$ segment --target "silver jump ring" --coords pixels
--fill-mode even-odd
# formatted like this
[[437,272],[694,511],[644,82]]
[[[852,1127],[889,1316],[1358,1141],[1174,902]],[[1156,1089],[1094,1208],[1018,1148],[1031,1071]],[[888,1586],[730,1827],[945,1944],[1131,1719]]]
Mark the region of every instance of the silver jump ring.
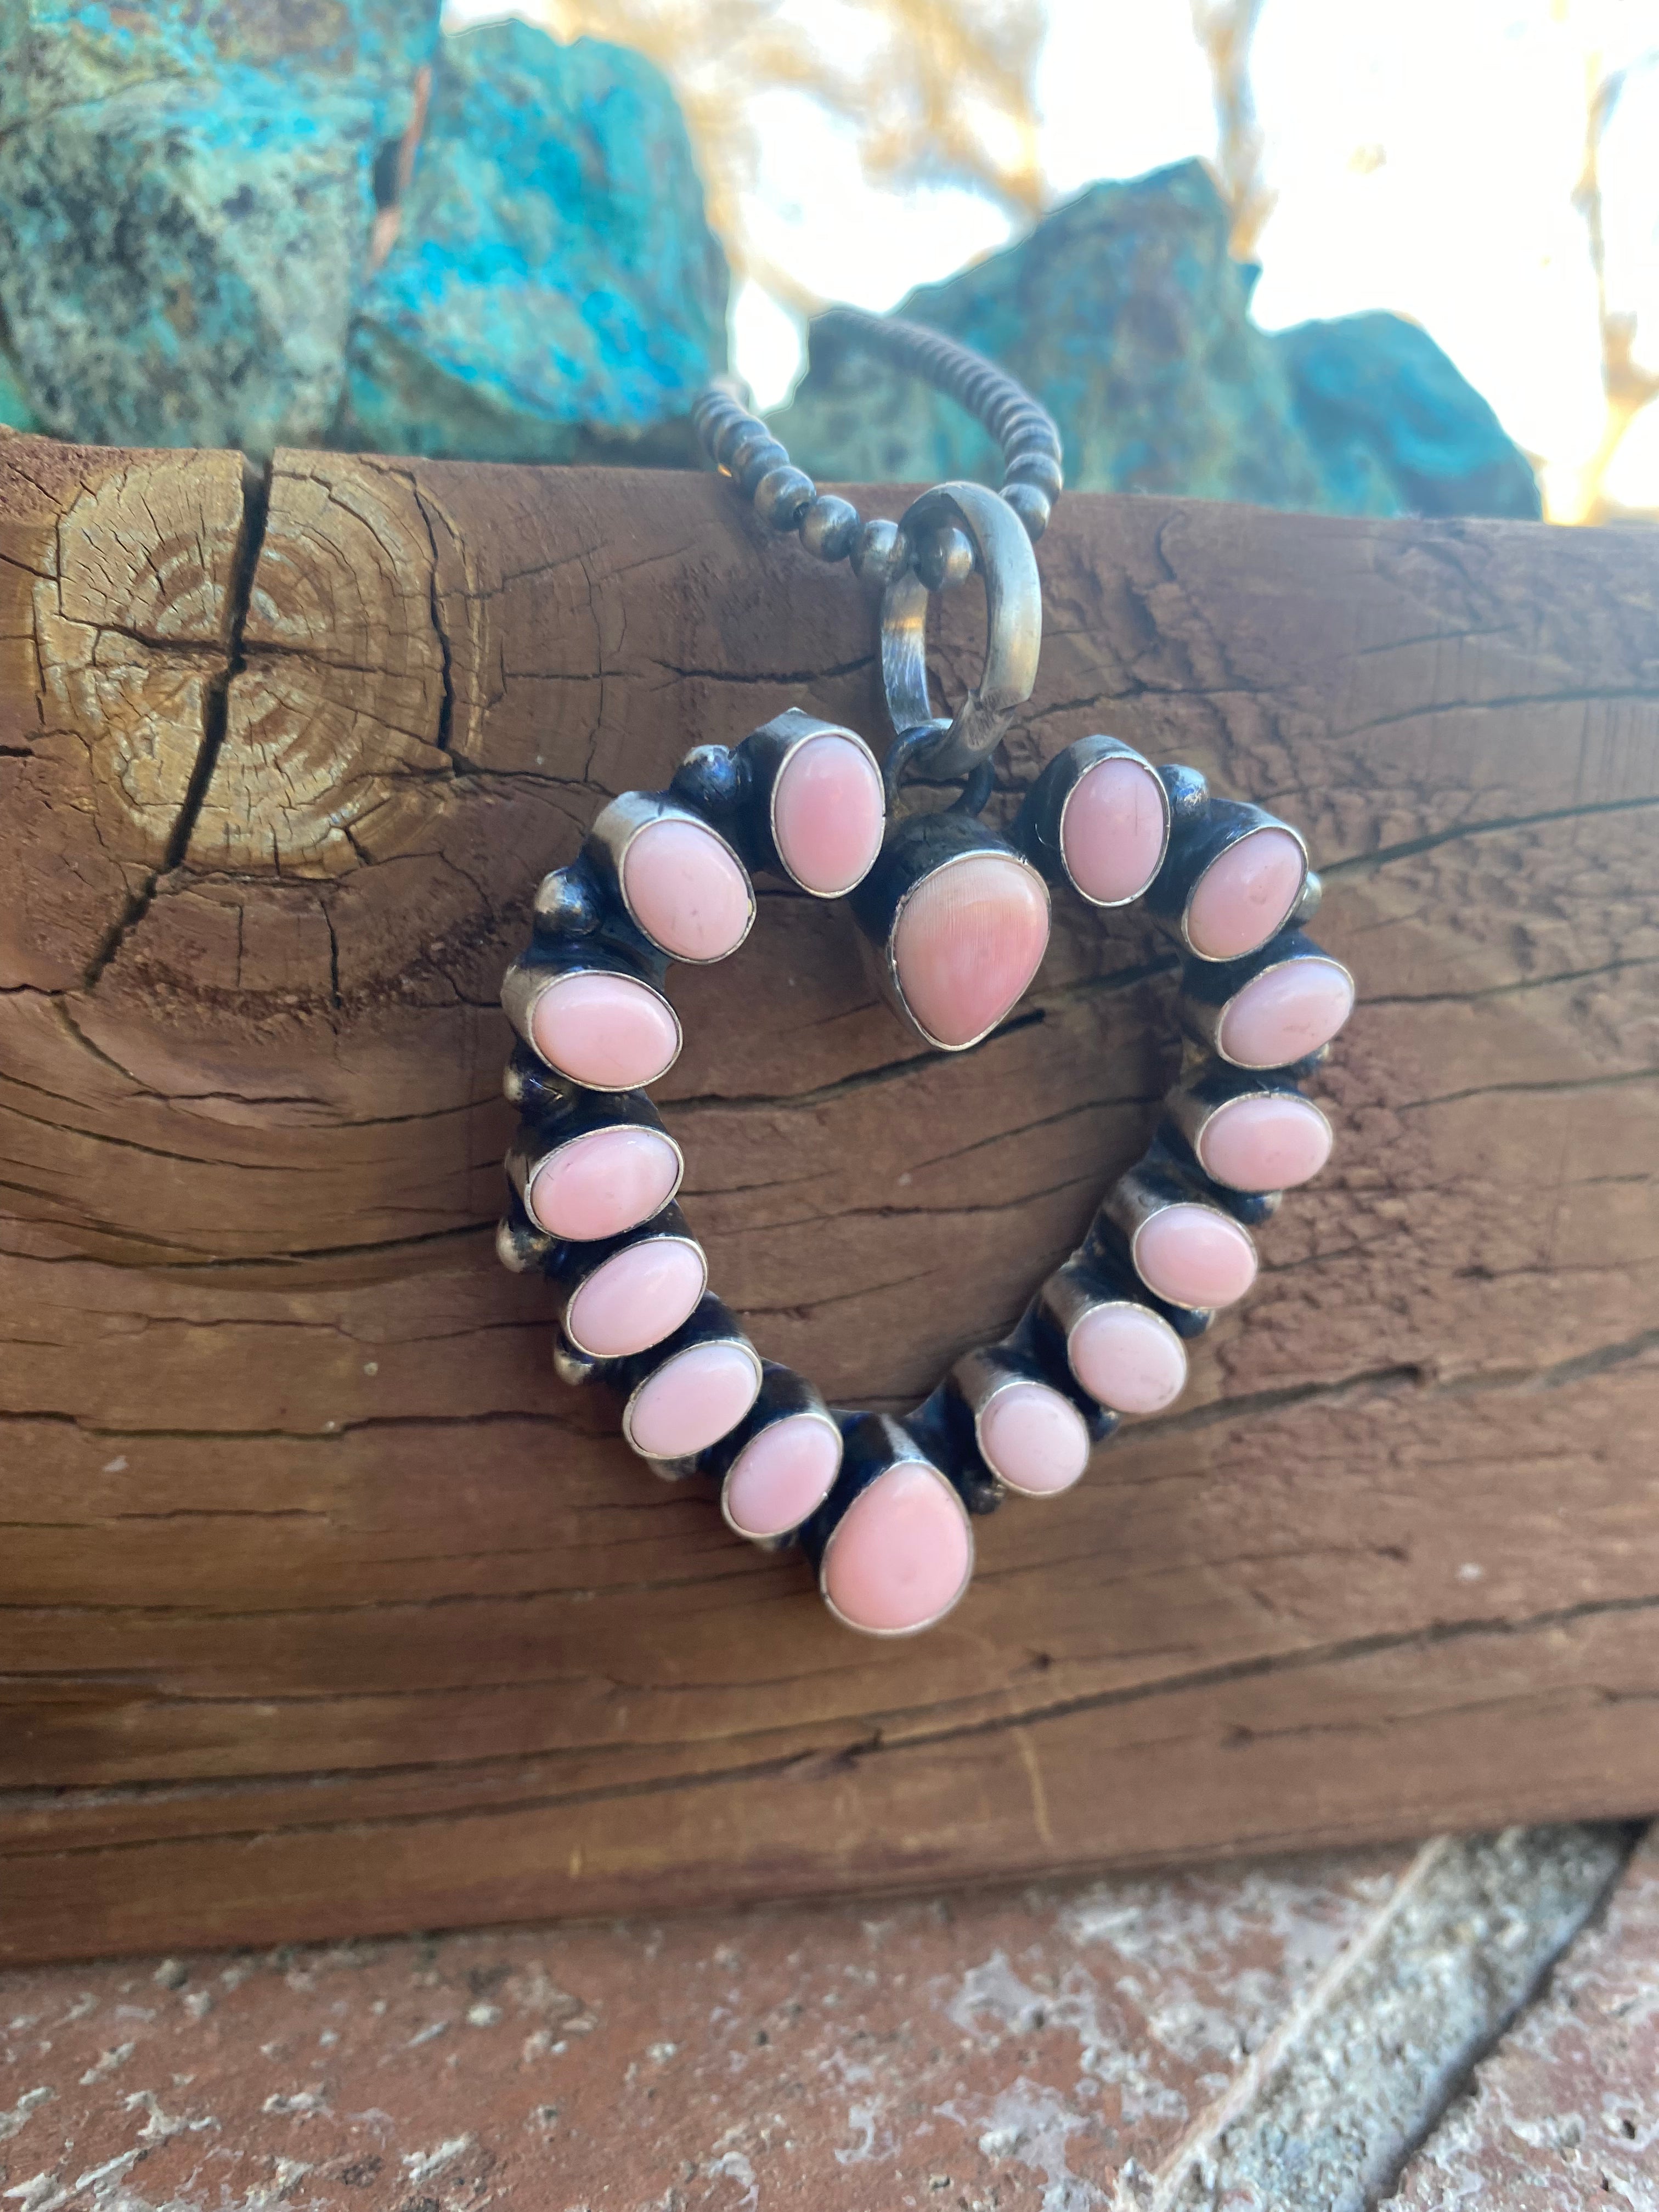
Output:
[[988,622],[986,654],[980,680],[950,720],[934,714],[929,696],[926,648],[927,611],[930,592],[910,565],[884,588],[881,619],[881,657],[887,708],[896,736],[926,726],[938,731],[937,746],[927,746],[918,758],[929,775],[946,778],[968,775],[995,750],[1014,713],[1030,699],[1036,684],[1042,637],[1041,586],[1032,544],[1018,517],[1000,495],[975,483],[963,481],[938,485],[915,501],[899,525],[902,542],[915,547],[931,533],[957,526],[967,535],[985,582]]

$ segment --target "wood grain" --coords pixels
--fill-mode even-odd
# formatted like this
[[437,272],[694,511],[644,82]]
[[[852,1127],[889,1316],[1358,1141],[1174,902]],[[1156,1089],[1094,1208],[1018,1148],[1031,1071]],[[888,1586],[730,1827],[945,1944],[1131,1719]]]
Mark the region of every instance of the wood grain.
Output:
[[[793,1564],[737,1545],[702,1494],[659,1485],[550,1374],[545,1293],[495,1266],[505,1030],[495,995],[540,872],[567,858],[602,799],[797,702],[881,735],[866,603],[701,477],[285,454],[247,501],[235,456],[90,454],[0,440],[0,1179],[1,1955],[19,1958],[664,1906],[1644,1809],[1659,1793],[1659,537],[1504,524],[1341,521],[1156,499],[1068,498],[1041,550],[1048,626],[1038,696],[1011,746],[1011,786],[1070,739],[1104,727],[1301,823],[1330,886],[1318,933],[1358,972],[1364,1003],[1324,1084],[1339,1158],[1266,1230],[1258,1292],[1203,1345],[1182,1408],[1117,1439],[1077,1493],[981,1522],[975,1591],[946,1626],[914,1645],[859,1643],[827,1620]],[[677,973],[689,1048],[663,1091],[717,1285],[762,1345],[844,1401],[902,1405],[963,1345],[1004,1326],[1147,1135],[1171,1066],[1169,956],[1152,933],[1067,912],[1024,1018],[959,1062],[910,1046],[868,992],[843,917],[769,889],[754,941],[728,969]],[[960,593],[938,642],[946,688],[974,674],[976,609]]]

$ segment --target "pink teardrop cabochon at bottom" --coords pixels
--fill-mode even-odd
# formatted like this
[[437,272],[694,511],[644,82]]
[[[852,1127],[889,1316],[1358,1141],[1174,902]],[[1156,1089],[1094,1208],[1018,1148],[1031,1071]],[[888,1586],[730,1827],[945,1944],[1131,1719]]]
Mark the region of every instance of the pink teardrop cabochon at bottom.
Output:
[[932,1039],[948,1048],[966,1046],[992,1029],[1013,1009],[1037,972],[1047,947],[1050,916],[1046,890],[1032,870],[1010,855],[974,853],[947,863],[921,879],[902,907],[894,932],[893,950],[900,989],[915,1020]]
[[579,1241],[597,1241],[617,1236],[652,1218],[671,1200],[680,1180],[681,1161],[676,1147],[662,1133],[647,1127],[618,1127],[592,1131],[562,1146],[540,1164],[527,1188],[526,1206],[533,1219],[551,1236]]
[[629,908],[641,928],[661,949],[685,961],[705,963],[726,957],[742,944],[753,918],[753,899],[747,876],[724,842],[709,830],[688,821],[665,819],[647,823],[628,843],[620,875]]
[[1178,1398],[1187,1382],[1188,1360],[1182,1342],[1167,1322],[1147,1309],[1126,1302],[1103,1304],[1088,1310],[1073,1326],[1067,1342],[1068,1360],[1078,1382],[1099,1404],[1123,1414],[1149,1415],[1164,1410]]
[[1057,1392],[1042,1384],[1030,1381],[1010,1384],[995,1393],[980,1416],[978,1429],[981,1455],[994,1473],[1016,1490],[1040,1494],[1055,1493],[1072,1486],[1085,1471],[1091,1449],[1087,1428],[1079,1410]]
[[754,1538],[775,1537],[799,1526],[822,1502],[833,1484],[842,1460],[842,1438],[832,1424],[813,1413],[788,1415],[763,1429],[741,1451],[726,1475],[722,1500],[727,1520],[741,1534]]
[[973,1565],[973,1540],[965,1510],[949,1483],[928,1464],[908,1460],[886,1469],[854,1501],[830,1540],[821,1567],[821,1585],[827,1601],[849,1626],[869,1632],[899,1635],[927,1627],[951,1609],[966,1589]]
[[637,1389],[627,1410],[627,1434],[633,1449],[651,1458],[684,1458],[708,1449],[745,1418],[758,1393],[762,1378],[758,1358],[744,1346],[726,1341],[691,1346],[670,1358]]
[[1241,957],[1263,944],[1282,927],[1299,898],[1305,877],[1305,856],[1295,836],[1283,828],[1266,827],[1251,831],[1221,853],[1205,871],[1190,896],[1186,920],[1188,938],[1199,956],[1215,961]]
[[602,1359],[626,1357],[663,1341],[682,1325],[698,1304],[707,1284],[707,1263],[700,1249],[687,1239],[649,1237],[614,1255],[594,1269],[571,1298],[566,1315],[566,1330],[576,1347]]
[[1243,1229],[1216,1209],[1194,1203],[1176,1203],[1163,1208],[1141,1223],[1133,1242],[1133,1260],[1139,1275],[1154,1294],[1176,1305],[1194,1309],[1220,1308],[1235,1303],[1248,1292],[1255,1277],[1257,1263],[1254,1244]]
[[1066,797],[1061,817],[1060,842],[1062,857],[1072,880],[1086,898],[1105,906],[1124,903],[1143,894],[1158,872],[1164,852],[1168,817],[1164,788],[1152,771],[1136,761],[1109,757],[1086,770]]
[[880,774],[869,753],[848,738],[826,733],[804,739],[786,758],[773,795],[773,829],[778,853],[793,878],[811,893],[829,896],[848,893],[866,876],[879,852],[886,818]]
[[1262,1193],[1297,1188],[1320,1172],[1329,1160],[1333,1133],[1323,1115],[1306,1101],[1287,1096],[1240,1097],[1220,1107],[1205,1125],[1197,1153],[1201,1165],[1216,1182],[1248,1193]]
[[678,1055],[680,1028],[671,1006],[652,988],[633,978],[612,973],[589,971],[559,977],[537,997],[530,1019],[532,1043],[550,1066],[586,1086],[611,1091],[641,1088],[661,1078]]
[[1351,976],[1338,963],[1321,957],[1297,957],[1269,969],[1243,986],[1227,1006],[1219,1026],[1218,1042],[1224,1055],[1238,1066],[1263,1068],[1285,1066],[1320,1049],[1338,1034],[1352,1013],[1355,991]]

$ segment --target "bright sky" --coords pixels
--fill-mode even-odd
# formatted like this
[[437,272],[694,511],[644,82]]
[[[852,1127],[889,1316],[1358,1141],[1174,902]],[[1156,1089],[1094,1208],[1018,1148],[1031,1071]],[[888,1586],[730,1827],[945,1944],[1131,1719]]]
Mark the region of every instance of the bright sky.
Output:
[[[1266,326],[1387,307],[1419,320],[1492,404],[1517,442],[1545,462],[1553,507],[1569,508],[1577,471],[1596,444],[1603,420],[1594,289],[1583,222],[1571,200],[1583,153],[1585,47],[1597,46],[1610,66],[1638,63],[1606,136],[1602,158],[1610,304],[1638,316],[1638,360],[1659,368],[1659,0],[1266,0],[1255,46],[1253,79],[1277,205],[1262,236],[1255,314]],[[850,137],[798,94],[773,94],[758,106],[762,173],[749,217],[757,246],[815,293],[878,309],[1005,241],[1006,218],[961,190],[874,191],[862,181]],[[1049,0],[1049,32],[1041,65],[1042,159],[1057,195],[1213,149],[1215,130],[1208,71],[1192,33],[1190,0]],[[733,303],[734,362],[767,405],[783,397],[799,366],[800,335],[793,319],[750,285]],[[1659,509],[1659,403],[1637,422],[1607,479],[1607,495],[1625,505]],[[458,15],[499,12],[499,0],[463,0]]]

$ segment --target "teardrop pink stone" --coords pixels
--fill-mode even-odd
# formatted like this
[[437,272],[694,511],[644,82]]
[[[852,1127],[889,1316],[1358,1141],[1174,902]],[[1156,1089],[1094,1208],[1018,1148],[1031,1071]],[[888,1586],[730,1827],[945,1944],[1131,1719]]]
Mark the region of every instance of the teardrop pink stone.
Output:
[[1050,916],[1046,890],[1033,871],[1011,855],[973,854],[945,864],[922,879],[903,904],[894,933],[895,958],[902,995],[919,1026],[935,1042],[948,1048],[964,1048],[988,1032],[1013,1009],[1036,975],[1046,949]]
[[707,963],[726,957],[742,944],[753,916],[752,896],[746,873],[715,833],[692,823],[670,819],[650,823],[629,842],[622,866],[622,883],[629,907],[640,927],[664,951],[690,962]]
[[758,1358],[742,1345],[714,1343],[691,1346],[672,1358],[635,1392],[628,1413],[627,1432],[633,1449],[649,1458],[684,1458],[708,1449],[744,1419],[758,1394],[762,1378]]
[[616,1236],[654,1217],[672,1199],[680,1178],[680,1158],[673,1144],[661,1133],[645,1127],[619,1127],[594,1130],[560,1147],[542,1164],[527,1188],[526,1205],[533,1219],[551,1236],[579,1241],[598,1241]]
[[1167,819],[1164,791],[1154,775],[1141,764],[1121,757],[1107,757],[1085,771],[1066,798],[1061,816],[1060,848],[1066,870],[1083,896],[1103,905],[1121,904],[1142,895],[1158,872],[1164,854]]
[[1206,1124],[1198,1152],[1200,1164],[1216,1182],[1244,1192],[1261,1193],[1296,1188],[1320,1172],[1329,1158],[1333,1135],[1325,1117],[1309,1103],[1286,1096],[1237,1098],[1220,1108]]
[[530,1019],[532,1042],[545,1061],[578,1083],[596,1089],[615,1091],[641,1088],[658,1079],[672,1065],[680,1048],[679,1024],[671,1007],[653,989],[633,978],[609,972],[583,972],[559,977],[536,999]]
[[627,1357],[662,1341],[681,1326],[698,1304],[707,1284],[707,1263],[700,1249],[686,1239],[664,1237],[646,1239],[612,1255],[590,1274],[572,1297],[564,1319],[567,1333],[578,1348],[602,1359]]
[[1083,1388],[1100,1404],[1121,1413],[1147,1415],[1164,1410],[1179,1397],[1188,1378],[1186,1351],[1176,1332],[1162,1316],[1127,1302],[1104,1304],[1087,1310],[1071,1331],[1066,1349],[1072,1370]]
[[1204,872],[1192,895],[1187,915],[1187,933],[1193,947],[1203,957],[1218,961],[1239,957],[1264,944],[1287,920],[1300,895],[1305,875],[1305,859],[1297,842],[1285,829],[1266,827],[1251,831],[1220,854]]
[[773,828],[779,854],[793,878],[818,896],[838,896],[851,890],[868,872],[879,850],[884,829],[884,799],[879,772],[867,752],[846,737],[824,734],[805,739],[790,753],[778,778],[773,798]]
[[1215,1209],[1196,1203],[1179,1202],[1165,1207],[1143,1222],[1134,1239],[1133,1255],[1136,1269],[1152,1292],[1176,1305],[1194,1309],[1219,1308],[1243,1297],[1255,1278],[1257,1262],[1253,1242],[1241,1226]]
[[1217,1039],[1223,1054],[1238,1066],[1263,1068],[1285,1066],[1320,1049],[1340,1032],[1352,1010],[1355,988],[1346,971],[1333,960],[1310,957],[1296,958],[1268,969],[1243,987],[1225,1008]]
[[1037,1494],[1054,1493],[1072,1486],[1086,1469],[1091,1449],[1087,1429],[1079,1411],[1059,1393],[1033,1381],[1012,1384],[995,1393],[979,1419],[979,1438],[982,1456],[994,1473],[1015,1490]]
[[835,1481],[842,1460],[842,1441],[834,1426],[816,1414],[798,1413],[764,1427],[741,1451],[726,1476],[722,1499],[727,1519],[739,1533],[752,1538],[773,1537],[797,1527],[820,1504]]
[[956,1603],[967,1587],[973,1565],[973,1540],[965,1510],[955,1492],[931,1465],[903,1461],[884,1472],[854,1500],[830,1540],[820,1571],[823,1594],[845,1622],[857,1629],[885,1635],[914,1632],[932,1625]]

